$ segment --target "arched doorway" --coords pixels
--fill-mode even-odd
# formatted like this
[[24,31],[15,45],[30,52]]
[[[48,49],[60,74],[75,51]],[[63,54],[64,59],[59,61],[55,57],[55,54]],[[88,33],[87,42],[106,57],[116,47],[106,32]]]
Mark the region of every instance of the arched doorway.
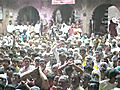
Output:
[[[54,21],[62,22],[63,20],[66,24],[68,22],[72,15],[73,11],[73,6],[69,5],[61,5],[57,7],[53,13],[53,17]],[[55,20],[58,19],[60,20]]]
[[110,6],[108,9],[108,21],[109,21],[114,17],[116,17],[118,20],[120,17],[120,13],[119,9],[115,6]]
[[108,9],[113,6],[116,7],[114,5],[110,4],[103,4],[101,5],[96,8],[95,9],[93,13],[92,20],[93,18],[93,32],[96,34],[103,35],[109,33],[107,31],[108,27],[108,23],[110,19],[111,18],[113,18],[110,16],[117,16],[115,14],[117,13],[109,13],[111,9]]
[[40,18],[39,15],[39,13],[36,8],[35,8],[31,6],[26,6],[28,7],[25,7],[21,9],[20,10],[18,14],[17,20],[19,24],[20,23],[25,22],[23,23],[27,22],[35,24]]

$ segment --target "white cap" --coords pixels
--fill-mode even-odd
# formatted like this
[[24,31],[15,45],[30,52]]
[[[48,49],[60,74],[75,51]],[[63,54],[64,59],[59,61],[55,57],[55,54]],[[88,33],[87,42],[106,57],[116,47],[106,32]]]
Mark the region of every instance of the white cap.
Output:
[[113,16],[112,21],[113,23],[117,23],[119,21],[114,17]]

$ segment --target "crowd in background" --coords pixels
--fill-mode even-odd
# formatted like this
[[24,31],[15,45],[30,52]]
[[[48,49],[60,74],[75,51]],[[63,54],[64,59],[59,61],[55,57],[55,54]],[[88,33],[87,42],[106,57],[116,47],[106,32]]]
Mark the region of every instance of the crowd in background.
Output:
[[87,33],[83,33],[80,21],[77,21],[67,26],[64,22],[60,24],[51,21],[48,27],[39,20],[35,25],[27,23],[26,24],[18,25],[16,22],[14,26],[10,20],[7,29],[7,35],[0,35],[0,90],[120,90],[120,39],[115,36],[110,36],[107,34],[102,36],[92,33],[90,37]]

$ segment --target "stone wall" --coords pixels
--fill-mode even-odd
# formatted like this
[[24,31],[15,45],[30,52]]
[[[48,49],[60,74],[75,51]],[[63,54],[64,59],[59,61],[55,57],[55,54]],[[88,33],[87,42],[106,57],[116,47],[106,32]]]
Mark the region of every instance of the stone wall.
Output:
[[[51,17],[54,11],[59,5],[51,5],[51,0],[0,0],[3,3],[1,4],[0,5],[2,5],[3,9],[3,21],[0,22],[0,33],[4,33],[5,35],[6,31],[6,25],[7,25],[9,20],[14,20],[12,21],[16,20],[16,19],[18,15],[19,10],[27,6],[32,6],[37,9],[41,18],[46,18],[47,20],[51,19]],[[111,4],[115,5],[119,10],[120,8],[120,0],[108,0],[110,1],[106,0],[76,0],[76,4],[74,5],[72,5],[77,12],[78,17],[82,20],[83,26],[83,32],[85,33],[89,33],[89,27],[90,19],[92,18],[93,12],[95,9],[97,7],[103,4]],[[10,16],[11,13],[13,17]]]

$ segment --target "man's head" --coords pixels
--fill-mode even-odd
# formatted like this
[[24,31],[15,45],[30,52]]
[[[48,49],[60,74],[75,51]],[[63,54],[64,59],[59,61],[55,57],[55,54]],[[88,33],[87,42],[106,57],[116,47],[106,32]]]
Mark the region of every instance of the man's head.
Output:
[[6,86],[6,90],[15,90],[15,86],[11,84],[9,84]]
[[84,71],[87,73],[91,74],[93,70],[93,69],[94,68],[89,65],[85,65],[84,67]]
[[107,63],[105,62],[101,62],[100,65],[100,71],[106,71],[108,67]]
[[120,74],[116,76],[117,85],[120,85]]
[[4,90],[5,86],[1,84],[0,85],[0,90]]
[[99,62],[100,62],[100,61],[102,57],[102,53],[99,51],[95,51],[96,61]]
[[80,80],[80,78],[78,74],[72,74],[71,79],[71,83],[74,89],[75,89],[79,86]]
[[35,59],[35,65],[36,67],[41,66],[42,70],[45,68],[46,64],[45,60],[43,58],[37,57]]
[[116,69],[111,69],[107,72],[108,78],[109,78],[111,83],[114,83],[116,79],[114,78],[117,76],[118,72]]
[[3,58],[4,56],[4,55],[1,51],[0,53],[0,58]]
[[31,58],[27,56],[26,56],[23,61],[25,67],[28,67],[30,64]]
[[83,46],[80,50],[80,55],[83,56],[86,54],[86,50]]
[[99,90],[99,82],[93,79],[91,79],[89,84],[88,85],[88,90]]
[[52,66],[52,71],[54,74],[58,74],[58,65],[56,64]]
[[87,88],[88,87],[88,83],[89,83],[91,79],[91,75],[87,73],[84,73],[82,77],[82,80],[83,88]]
[[96,79],[94,80],[100,81],[101,79],[101,72],[98,70],[93,70],[92,73],[92,78]]
[[23,49],[20,50],[20,55],[23,57],[25,57],[26,53],[27,52]]
[[65,54],[61,53],[60,55],[59,53],[59,58],[61,62],[62,62],[66,61],[66,57],[67,58]]
[[68,76],[64,75],[60,76],[60,77],[58,81],[58,87],[62,88],[60,89],[58,90],[67,90],[67,89],[69,86],[69,81]]
[[35,59],[35,66],[38,67],[39,66],[44,67],[45,63],[45,60],[43,58],[37,57]]
[[117,66],[120,66],[120,58],[118,58],[117,62]]
[[0,84],[5,86],[7,83],[7,78],[5,74],[0,74]]
[[53,82],[54,86],[57,86],[58,85],[58,81],[60,76],[55,76]]
[[86,64],[92,67],[94,66],[93,58],[90,56],[88,56],[84,59],[86,60]]
[[11,79],[12,83],[12,84],[17,85],[20,81],[20,75],[18,73],[14,73]]
[[49,83],[50,87],[54,86],[53,85],[54,77],[55,77],[53,73],[49,73],[47,76]]
[[70,65],[71,66],[67,66],[65,69],[66,74],[69,76],[71,76],[71,75],[73,71],[73,67]]
[[9,66],[10,62],[10,58],[4,58],[3,60],[3,64],[4,68],[7,68]]
[[12,23],[11,19],[9,22],[10,26]]
[[7,69],[7,75],[11,78],[15,70],[16,69],[12,66],[8,66]]

